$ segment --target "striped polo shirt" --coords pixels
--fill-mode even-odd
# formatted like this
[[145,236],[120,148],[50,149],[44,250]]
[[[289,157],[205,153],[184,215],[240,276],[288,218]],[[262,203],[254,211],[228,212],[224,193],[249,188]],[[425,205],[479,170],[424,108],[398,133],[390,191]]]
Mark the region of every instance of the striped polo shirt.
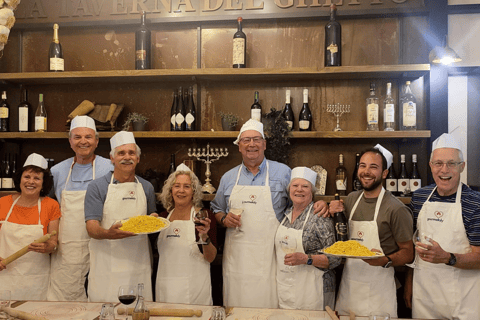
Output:
[[[470,245],[476,246],[480,246],[480,193],[473,190],[464,184],[462,186],[462,194],[461,198],[462,214],[463,221]],[[424,203],[436,185],[432,184],[430,185],[415,191],[412,197],[410,205],[414,216],[414,225],[416,227],[418,215]],[[456,193],[449,196],[441,197],[436,190],[429,201],[434,202],[441,202],[454,203],[456,199]]]

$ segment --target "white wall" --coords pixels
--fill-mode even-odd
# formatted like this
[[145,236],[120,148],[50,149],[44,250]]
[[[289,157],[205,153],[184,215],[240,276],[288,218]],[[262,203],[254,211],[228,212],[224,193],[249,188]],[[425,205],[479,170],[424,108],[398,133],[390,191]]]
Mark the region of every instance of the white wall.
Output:
[[480,0],[448,0],[448,5],[456,5],[473,4],[480,4]]

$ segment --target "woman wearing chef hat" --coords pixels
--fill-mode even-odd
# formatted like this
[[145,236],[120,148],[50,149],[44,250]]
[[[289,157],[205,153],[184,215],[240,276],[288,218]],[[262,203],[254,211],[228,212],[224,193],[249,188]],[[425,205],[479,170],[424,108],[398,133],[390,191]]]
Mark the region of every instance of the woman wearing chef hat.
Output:
[[291,309],[318,310],[324,310],[326,306],[334,307],[335,297],[335,275],[332,269],[340,264],[341,259],[320,254],[320,250],[331,245],[335,242],[333,222],[331,218],[319,217],[313,213],[313,197],[317,173],[306,167],[295,167],[291,173],[291,179],[287,189],[293,206],[287,209],[283,220],[277,230],[275,238],[275,246],[277,266],[277,289],[280,308]]
[[[59,204],[54,200],[45,196],[49,191],[53,183],[45,158],[39,154],[33,153],[27,159],[19,173],[14,177],[15,189],[18,193],[0,198],[0,281],[2,290],[11,290],[11,300],[46,300],[50,269],[50,253],[55,251],[57,244],[57,235],[53,236],[47,241],[43,243],[33,243],[33,241],[41,237],[47,233],[58,232],[60,213]],[[27,245],[29,252],[6,266],[3,262],[4,259]]]

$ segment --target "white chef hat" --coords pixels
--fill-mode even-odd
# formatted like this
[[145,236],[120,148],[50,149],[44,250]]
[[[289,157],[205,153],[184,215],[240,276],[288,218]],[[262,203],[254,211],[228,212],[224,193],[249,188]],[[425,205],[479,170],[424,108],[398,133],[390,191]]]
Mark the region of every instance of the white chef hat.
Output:
[[291,172],[291,177],[290,182],[297,178],[302,178],[310,182],[315,188],[316,183],[317,173],[309,168],[307,167],[295,167]]
[[438,137],[432,144],[432,151],[433,151],[440,148],[451,148],[461,150],[460,146],[456,140],[455,139],[453,135],[446,133],[445,133]]
[[29,155],[26,160],[23,167],[30,166],[30,165],[39,167],[45,170],[46,169],[48,168],[48,164],[46,159],[43,156],[36,153],[33,153]]
[[125,131],[121,131],[117,133],[110,139],[111,148],[112,150],[118,147],[119,146],[127,144],[132,144],[130,143],[136,144],[134,136],[132,132]]
[[391,152],[379,144],[377,144],[374,148],[379,150],[383,155],[386,159],[387,163],[387,168],[385,169],[389,169],[393,162],[393,156]]
[[183,163],[181,163],[181,164],[177,166],[176,171],[176,172],[181,171],[191,171],[189,167]]
[[244,123],[237,138],[234,142],[235,145],[238,145],[240,138],[243,132],[250,130],[254,130],[258,132],[262,135],[262,138],[265,138],[263,130],[263,123],[253,119],[249,119],[248,121]]
[[89,128],[97,132],[94,119],[88,116],[84,115],[80,116],[76,116],[71,122],[70,131],[71,131],[76,128],[82,127],[87,128]]

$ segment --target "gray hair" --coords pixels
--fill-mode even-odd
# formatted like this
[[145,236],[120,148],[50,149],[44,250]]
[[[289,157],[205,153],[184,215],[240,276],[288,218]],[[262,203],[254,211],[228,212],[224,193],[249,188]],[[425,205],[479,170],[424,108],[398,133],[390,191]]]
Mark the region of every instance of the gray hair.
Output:
[[165,182],[160,195],[157,196],[157,199],[162,202],[162,205],[166,208],[168,212],[175,208],[175,205],[172,194],[172,188],[175,183],[177,176],[181,175],[185,175],[189,176],[192,184],[193,193],[193,197],[192,202],[195,207],[202,207],[203,193],[201,189],[202,187],[200,182],[198,178],[192,171],[188,170],[189,171],[176,171],[171,174]]
[[315,186],[309,181],[305,179],[298,177],[299,178],[295,178],[290,181],[287,187],[288,195],[289,199],[290,197],[290,189],[292,182],[298,179],[302,179],[306,181],[307,181],[311,188],[312,194],[312,201],[314,197],[317,190]]
[[[140,147],[136,144],[135,143],[136,149],[136,153],[139,158],[141,154],[141,150]],[[113,149],[110,151],[110,155],[113,159],[114,155],[115,157],[116,151],[118,147]]]
[[[458,152],[458,157],[462,163],[463,161],[464,163],[464,159],[462,151],[460,149],[456,149]],[[430,158],[430,162],[432,161],[434,149],[431,153]]]

